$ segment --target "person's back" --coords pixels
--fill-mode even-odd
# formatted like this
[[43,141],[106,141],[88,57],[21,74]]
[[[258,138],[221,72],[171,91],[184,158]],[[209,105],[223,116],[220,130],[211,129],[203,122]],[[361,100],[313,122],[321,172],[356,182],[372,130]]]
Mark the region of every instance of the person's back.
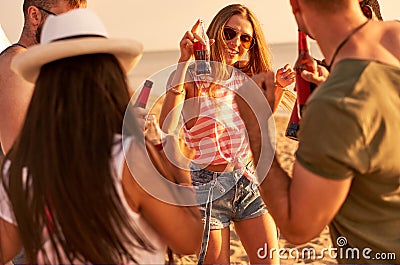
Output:
[[[3,153],[7,153],[10,149],[19,133],[25,118],[25,116],[33,91],[33,85],[27,82],[22,78],[14,73],[10,68],[11,62],[14,57],[20,53],[24,52],[26,48],[36,44],[39,42],[42,27],[44,22],[50,14],[55,15],[63,13],[75,8],[82,7],[86,7],[86,0],[52,0],[48,1],[34,0],[24,0],[23,5],[24,24],[22,32],[18,42],[10,46],[3,51],[0,56],[0,111],[3,115],[0,121],[0,148]],[[22,251],[13,261],[15,263],[24,263],[24,255]]]
[[[400,241],[397,234],[400,224],[400,213],[399,186],[400,166],[398,162],[400,158],[399,146],[395,144],[400,130],[400,100],[398,96],[400,92],[400,69],[389,65],[374,61],[358,59],[344,59],[337,63],[329,78],[319,88],[307,103],[307,112],[302,120],[303,130],[297,159],[305,164],[316,161],[316,153],[322,154],[325,150],[329,150],[328,154],[320,157],[317,165],[313,163],[313,168],[320,172],[324,176],[329,175],[331,179],[353,178],[348,197],[330,225],[330,230],[334,244],[341,237],[345,237],[348,241],[347,245],[338,247],[357,248],[361,251],[367,247],[372,249],[374,253],[395,253],[400,256]],[[323,144],[312,139],[321,134],[325,140]],[[338,256],[339,261],[344,262],[346,256]],[[326,125],[315,122],[322,119],[326,121]],[[343,164],[348,165],[352,170],[343,168]],[[360,261],[368,262],[361,257]]]
[[4,114],[0,120],[0,142],[5,153],[8,152],[23,123],[24,117],[32,95],[33,86],[29,83],[17,76],[15,74],[10,68],[11,62],[15,55],[22,52],[26,49],[22,47],[12,47],[5,51],[0,57],[0,112]]

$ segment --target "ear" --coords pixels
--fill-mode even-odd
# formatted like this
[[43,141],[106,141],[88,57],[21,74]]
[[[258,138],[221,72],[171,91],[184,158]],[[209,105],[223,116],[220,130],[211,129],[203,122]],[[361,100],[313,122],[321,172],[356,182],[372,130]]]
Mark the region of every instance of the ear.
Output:
[[28,16],[29,20],[32,25],[37,26],[39,25],[42,19],[42,15],[39,9],[34,6],[29,6],[28,11]]
[[369,19],[372,19],[373,15],[373,11],[371,7],[372,6],[366,5],[365,4],[362,8],[362,11],[365,16]]
[[298,0],[290,0],[290,3],[292,7],[292,10],[293,14],[297,13],[299,10],[299,5]]

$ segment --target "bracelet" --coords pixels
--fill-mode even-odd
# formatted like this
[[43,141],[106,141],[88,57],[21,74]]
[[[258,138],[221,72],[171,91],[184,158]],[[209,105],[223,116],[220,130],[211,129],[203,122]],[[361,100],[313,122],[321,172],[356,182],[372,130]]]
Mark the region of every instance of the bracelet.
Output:
[[183,95],[187,92],[186,91],[185,89],[181,90],[179,90],[175,87],[170,87],[167,91],[167,92],[171,92],[177,95]]

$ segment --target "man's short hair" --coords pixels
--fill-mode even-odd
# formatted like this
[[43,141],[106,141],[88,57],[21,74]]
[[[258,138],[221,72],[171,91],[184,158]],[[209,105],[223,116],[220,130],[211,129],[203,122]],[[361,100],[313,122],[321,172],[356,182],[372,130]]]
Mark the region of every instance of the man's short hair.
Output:
[[301,0],[304,2],[308,5],[311,6],[321,12],[332,13],[333,13],[339,12],[349,5],[349,1],[347,0]]
[[86,7],[87,3],[87,0],[24,0],[23,7],[23,11],[25,19],[28,12],[28,8],[31,6],[39,6],[46,9],[49,9],[54,6],[59,2],[64,1],[68,3],[72,8],[85,7]]

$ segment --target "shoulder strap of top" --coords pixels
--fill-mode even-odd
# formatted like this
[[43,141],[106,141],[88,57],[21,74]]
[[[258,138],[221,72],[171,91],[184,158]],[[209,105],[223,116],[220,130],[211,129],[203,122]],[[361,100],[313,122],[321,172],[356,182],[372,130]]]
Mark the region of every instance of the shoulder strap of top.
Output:
[[26,46],[23,45],[19,43],[15,43],[9,46],[0,53],[0,56],[4,54],[2,53],[4,53],[11,48],[16,47],[21,47],[26,49]]

